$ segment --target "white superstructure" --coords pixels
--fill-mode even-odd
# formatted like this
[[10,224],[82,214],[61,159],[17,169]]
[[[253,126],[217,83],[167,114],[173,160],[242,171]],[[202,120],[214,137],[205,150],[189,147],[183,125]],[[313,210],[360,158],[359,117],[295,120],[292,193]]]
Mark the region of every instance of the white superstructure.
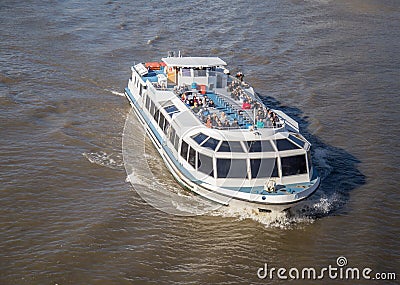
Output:
[[217,57],[171,57],[163,58],[161,62],[138,63],[131,68],[132,75],[125,90],[126,95],[156,148],[164,160],[168,168],[177,180],[188,189],[220,204],[246,207],[265,212],[290,208],[292,204],[307,198],[319,187],[320,179],[311,164],[310,143],[300,134],[297,122],[279,110],[273,110],[264,105],[248,84],[242,81],[240,75],[236,78],[229,75],[225,62]]

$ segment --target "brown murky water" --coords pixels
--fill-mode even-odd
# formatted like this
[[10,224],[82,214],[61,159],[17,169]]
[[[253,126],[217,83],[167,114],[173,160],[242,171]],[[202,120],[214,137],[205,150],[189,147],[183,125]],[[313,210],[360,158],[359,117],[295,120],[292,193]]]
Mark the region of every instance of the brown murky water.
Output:
[[[249,1],[239,4],[216,1],[189,2],[185,1],[5,1],[0,4],[0,284],[259,284],[284,283],[277,278],[258,279],[257,270],[263,266],[293,268],[337,266],[337,257],[345,256],[350,267],[369,267],[375,272],[399,272],[400,247],[399,232],[400,129],[398,125],[400,104],[400,4],[396,1]],[[193,217],[174,216],[155,209],[142,200],[126,179],[121,147],[125,120],[131,108],[121,95],[130,75],[130,67],[134,62],[156,60],[166,55],[168,50],[181,50],[184,55],[220,57],[230,64],[231,71],[241,70],[268,104],[281,108],[299,121],[304,134],[313,143],[315,163],[323,177],[321,189],[308,201],[308,207],[290,217],[263,218],[220,211]],[[297,283],[345,284],[396,284],[396,281],[332,280],[326,276],[322,281],[301,280]],[[162,167],[169,187],[177,187]]]

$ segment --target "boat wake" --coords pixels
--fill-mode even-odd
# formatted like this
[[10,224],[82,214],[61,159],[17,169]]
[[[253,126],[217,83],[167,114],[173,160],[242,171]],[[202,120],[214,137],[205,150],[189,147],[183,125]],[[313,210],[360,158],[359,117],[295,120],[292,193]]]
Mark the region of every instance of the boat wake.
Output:
[[[127,182],[130,182],[136,192],[148,203],[159,210],[172,214],[183,216],[191,216],[202,215],[229,218],[234,218],[238,220],[250,219],[267,227],[281,228],[283,229],[301,226],[312,223],[317,219],[330,213],[335,207],[335,205],[340,198],[336,193],[331,196],[314,196],[287,212],[260,213],[253,210],[236,209],[233,207],[225,207],[210,201],[182,188],[176,181],[168,170],[134,114],[132,110],[128,115],[125,125],[123,137],[123,154],[124,164],[127,174]],[[328,176],[332,170],[329,160],[329,151],[318,147],[315,151],[315,163],[322,174],[322,178]]]
[[113,153],[109,154],[103,151],[98,151],[100,152],[86,152],[82,153],[83,156],[87,158],[90,163],[95,164],[112,169],[122,169],[123,167],[123,161],[121,155],[122,154]]

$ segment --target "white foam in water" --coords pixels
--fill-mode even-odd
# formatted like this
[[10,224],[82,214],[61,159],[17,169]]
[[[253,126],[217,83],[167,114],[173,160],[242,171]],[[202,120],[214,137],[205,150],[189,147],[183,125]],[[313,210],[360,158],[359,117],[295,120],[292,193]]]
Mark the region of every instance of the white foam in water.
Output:
[[232,207],[221,207],[221,208],[208,214],[212,216],[219,216],[229,218],[235,218],[240,221],[246,219],[250,219],[263,225],[269,228],[275,228],[286,229],[306,223],[312,223],[314,220],[304,215],[295,214],[295,215],[285,212],[260,213],[250,209],[246,210],[240,209],[236,209]]
[[83,156],[87,158],[89,162],[95,164],[113,169],[121,169],[123,166],[123,162],[120,154],[110,153],[112,154],[107,154],[107,153],[103,151],[98,151],[100,152],[86,152],[82,153]]
[[121,92],[116,91],[107,89],[104,90],[110,92],[114,95],[125,97],[125,94]]

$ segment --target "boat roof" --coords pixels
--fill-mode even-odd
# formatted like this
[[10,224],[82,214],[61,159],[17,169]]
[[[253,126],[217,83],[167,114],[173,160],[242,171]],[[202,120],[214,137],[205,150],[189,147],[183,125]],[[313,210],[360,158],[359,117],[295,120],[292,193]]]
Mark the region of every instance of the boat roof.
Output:
[[223,66],[227,64],[223,60],[218,57],[168,57],[166,58],[162,58],[162,61],[166,63],[167,66],[184,67],[210,67]]

